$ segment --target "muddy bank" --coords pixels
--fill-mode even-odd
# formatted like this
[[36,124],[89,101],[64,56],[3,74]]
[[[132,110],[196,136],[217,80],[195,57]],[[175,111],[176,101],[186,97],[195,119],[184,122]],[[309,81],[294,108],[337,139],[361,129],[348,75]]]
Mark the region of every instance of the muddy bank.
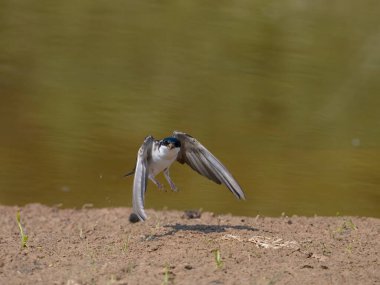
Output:
[[[0,284],[380,284],[379,254],[380,250],[380,219],[351,217],[281,217],[277,218],[257,217],[240,217],[225,215],[215,216],[210,213],[203,213],[199,219],[187,219],[182,212],[148,210],[149,220],[144,223],[131,224],[129,220],[130,208],[79,209],[61,209],[33,204],[22,207],[0,206]],[[28,237],[28,247],[21,248],[20,233],[16,220],[16,211],[21,209],[21,223]]]

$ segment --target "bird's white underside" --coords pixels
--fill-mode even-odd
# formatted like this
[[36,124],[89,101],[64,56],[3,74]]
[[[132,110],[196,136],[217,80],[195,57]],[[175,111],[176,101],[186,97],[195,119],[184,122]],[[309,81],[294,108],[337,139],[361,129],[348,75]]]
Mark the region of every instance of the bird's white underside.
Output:
[[174,148],[170,149],[167,147],[162,145],[160,148],[156,147],[156,146],[152,148],[152,156],[151,161],[149,167],[149,172],[153,177],[160,173],[165,169],[169,167],[176,160],[178,153],[180,149],[178,148]]

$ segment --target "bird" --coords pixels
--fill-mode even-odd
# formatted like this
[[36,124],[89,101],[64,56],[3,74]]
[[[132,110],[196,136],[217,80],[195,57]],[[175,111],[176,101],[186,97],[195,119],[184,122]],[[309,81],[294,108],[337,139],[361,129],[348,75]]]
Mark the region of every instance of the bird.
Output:
[[187,164],[195,171],[218,184],[223,184],[239,199],[245,200],[245,195],[239,184],[225,166],[207,149],[198,140],[186,133],[178,131],[174,131],[172,135],[159,140],[154,139],[151,135],[147,136],[138,151],[136,165],[134,169],[124,176],[134,175],[133,186],[133,196],[132,200],[133,216],[141,221],[145,221],[147,217],[144,209],[145,195],[149,178],[160,190],[164,190],[164,186],[155,178],[162,171],[170,187],[174,192],[179,190],[170,177],[169,172],[170,166],[176,161],[182,164]]

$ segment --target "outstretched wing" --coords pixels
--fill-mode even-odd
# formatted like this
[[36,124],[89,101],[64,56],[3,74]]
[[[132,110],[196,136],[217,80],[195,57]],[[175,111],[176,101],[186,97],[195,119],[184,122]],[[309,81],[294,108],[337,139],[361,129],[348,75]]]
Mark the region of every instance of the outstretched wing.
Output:
[[176,138],[181,141],[181,149],[178,155],[177,160],[182,164],[186,163],[194,170],[200,174],[210,179],[218,184],[223,184],[239,199],[245,199],[244,193],[239,185],[232,175],[222,163],[209,151],[199,142],[191,136],[185,133],[174,131],[172,136]]
[[144,210],[144,202],[145,194],[147,186],[148,174],[148,159],[150,158],[151,152],[152,147],[154,139],[151,135],[145,138],[144,142],[140,148],[137,155],[137,159],[134,178],[133,187],[133,210],[140,220],[144,221],[147,217]]

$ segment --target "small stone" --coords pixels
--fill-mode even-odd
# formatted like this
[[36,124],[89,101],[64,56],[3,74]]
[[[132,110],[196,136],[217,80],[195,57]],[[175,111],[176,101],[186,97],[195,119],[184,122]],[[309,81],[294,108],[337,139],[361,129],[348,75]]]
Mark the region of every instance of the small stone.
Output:
[[303,265],[301,268],[301,269],[306,268],[313,269],[313,266],[309,265]]
[[190,219],[199,219],[201,216],[201,211],[199,210],[188,210],[184,212],[183,218]]

